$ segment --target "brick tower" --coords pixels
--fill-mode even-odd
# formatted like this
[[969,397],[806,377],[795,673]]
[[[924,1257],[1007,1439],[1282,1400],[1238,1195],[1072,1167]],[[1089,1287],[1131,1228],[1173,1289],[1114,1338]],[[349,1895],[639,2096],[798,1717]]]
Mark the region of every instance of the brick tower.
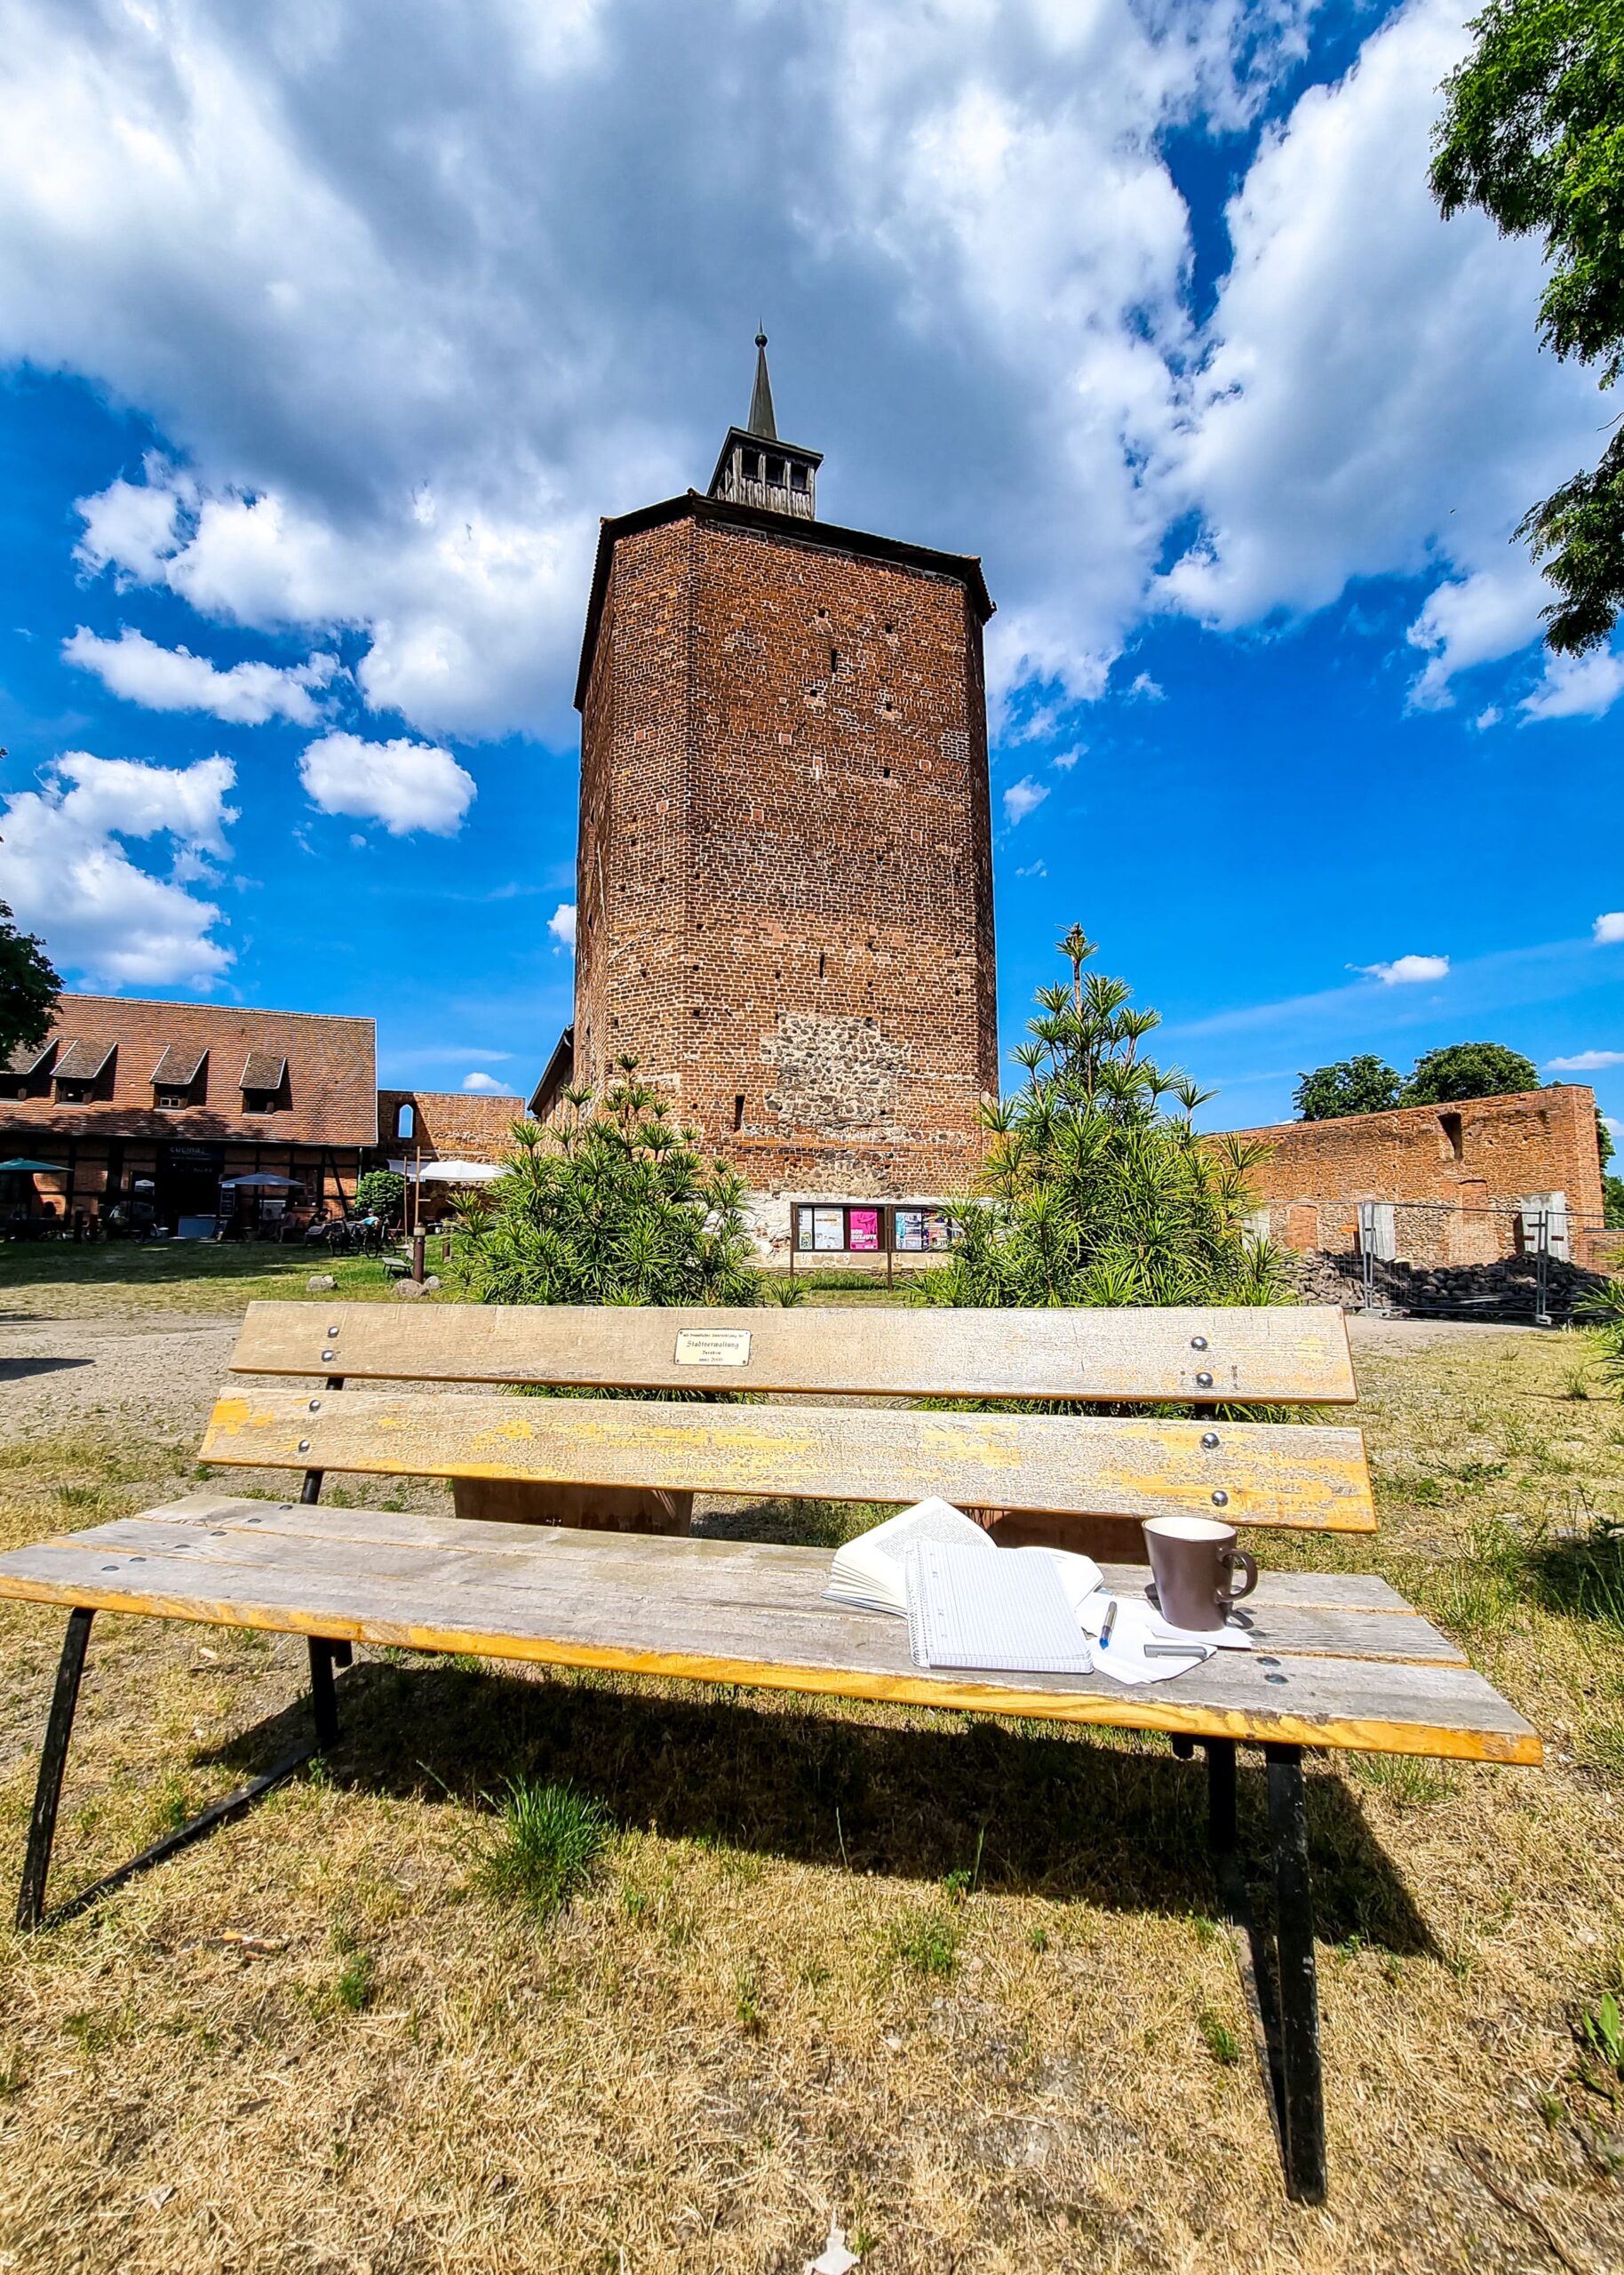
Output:
[[583,715],[573,1074],[598,1088],[620,1053],[633,1054],[708,1151],[732,1161],[757,1198],[761,1230],[783,1238],[793,1194],[943,1198],[962,1190],[979,1155],[978,1101],[998,1083],[991,866],[982,633],[991,609],[978,561],[816,522],[817,454],[778,438],[762,337],[748,425],[729,429],[709,487],[602,523],[575,700]]

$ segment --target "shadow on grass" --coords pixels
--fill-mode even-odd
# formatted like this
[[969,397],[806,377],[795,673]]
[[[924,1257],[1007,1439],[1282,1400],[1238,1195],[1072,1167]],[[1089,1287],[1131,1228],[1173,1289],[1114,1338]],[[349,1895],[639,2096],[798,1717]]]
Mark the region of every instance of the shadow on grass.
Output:
[[1536,1597],[1547,1609],[1607,1623],[1624,1632],[1624,1521],[1597,1515],[1583,1531],[1540,1537],[1524,1551],[1525,1568]]
[[[343,1737],[327,1767],[340,1785],[400,1797],[450,1796],[477,1810],[513,1776],[566,1781],[600,1801],[619,1825],[763,1855],[931,1883],[979,1863],[986,1886],[1119,1911],[1188,1915],[1218,1909],[1206,1848],[1204,1767],[1093,1732],[1023,1734],[981,1717],[902,1725],[847,1719],[800,1701],[758,1704],[752,1693],[697,1688],[686,1696],[620,1686],[623,1679],[567,1675],[509,1676],[442,1660],[361,1664],[338,1683]],[[1334,1944],[1352,1936],[1403,1956],[1437,1955],[1429,1929],[1341,1778],[1315,1775],[1307,1781],[1319,1934]],[[309,1709],[303,1702],[223,1748],[195,1756],[253,1772],[296,1741]],[[1264,1774],[1243,1755],[1239,1781],[1243,1845],[1255,1871],[1268,1856]]]

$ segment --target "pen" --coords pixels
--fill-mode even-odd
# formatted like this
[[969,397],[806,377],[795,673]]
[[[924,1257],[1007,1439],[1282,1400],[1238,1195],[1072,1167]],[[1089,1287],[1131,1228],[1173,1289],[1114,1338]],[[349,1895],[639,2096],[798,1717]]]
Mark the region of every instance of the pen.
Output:
[[1113,1597],[1109,1603],[1102,1624],[1099,1639],[1101,1648],[1109,1648],[1111,1632],[1117,1616],[1118,1607],[1117,1600]]
[[1144,1657],[1165,1657],[1174,1656],[1204,1659],[1211,1656],[1213,1648],[1197,1644],[1166,1644],[1147,1643],[1142,1647]]

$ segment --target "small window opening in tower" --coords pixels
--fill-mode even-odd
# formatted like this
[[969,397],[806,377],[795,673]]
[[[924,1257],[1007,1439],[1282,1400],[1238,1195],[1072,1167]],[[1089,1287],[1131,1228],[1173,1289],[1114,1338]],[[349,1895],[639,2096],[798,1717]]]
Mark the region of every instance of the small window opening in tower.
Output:
[[398,1138],[412,1140],[415,1137],[415,1109],[410,1104],[403,1103],[397,1107],[395,1115],[394,1136]]
[[803,464],[792,464],[791,474],[791,485],[792,490],[799,493],[805,494],[808,489],[808,469]]
[[824,952],[820,952],[818,959],[818,977],[821,981],[824,978],[825,973],[825,964],[826,959]]
[[734,1098],[733,1129],[736,1132],[742,1129],[745,1103],[744,1094],[737,1094]]
[[768,461],[767,479],[769,486],[784,487],[785,479],[785,467],[784,459],[774,458]]
[[761,461],[760,452],[747,451],[743,454],[743,475],[745,480],[756,481],[760,478]]
[[1462,1117],[1458,1114],[1446,1113],[1440,1115],[1439,1120],[1445,1135],[1450,1145],[1453,1160],[1458,1162],[1463,1160],[1463,1134]]
[[832,646],[830,651],[830,672],[832,677],[838,673],[840,667],[839,651]]

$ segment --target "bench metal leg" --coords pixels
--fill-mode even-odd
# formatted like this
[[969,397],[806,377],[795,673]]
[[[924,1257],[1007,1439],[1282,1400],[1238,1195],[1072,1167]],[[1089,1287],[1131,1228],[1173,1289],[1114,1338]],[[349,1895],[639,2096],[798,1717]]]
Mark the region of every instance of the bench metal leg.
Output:
[[1326,2191],[1325,2121],[1305,1796],[1299,1747],[1265,1746],[1276,1891],[1282,2079],[1281,2119],[1288,2190],[1295,2199],[1310,2204],[1323,2203]]
[[29,1933],[45,1924],[55,1925],[82,1912],[136,1874],[170,1856],[246,1810],[265,1793],[285,1781],[315,1753],[336,1743],[338,1734],[334,1665],[349,1665],[353,1655],[348,1643],[308,1638],[314,1736],[274,1763],[267,1771],[213,1804],[45,1917],[44,1899],[61,1791],[93,1612],[77,1608],[70,1614],[46,1728],[16,1914],[18,1930]]
[[29,1932],[40,1924],[68,1746],[94,1611],[81,1608],[70,1613],[53,1693],[42,1752],[15,1920],[20,1932]]

